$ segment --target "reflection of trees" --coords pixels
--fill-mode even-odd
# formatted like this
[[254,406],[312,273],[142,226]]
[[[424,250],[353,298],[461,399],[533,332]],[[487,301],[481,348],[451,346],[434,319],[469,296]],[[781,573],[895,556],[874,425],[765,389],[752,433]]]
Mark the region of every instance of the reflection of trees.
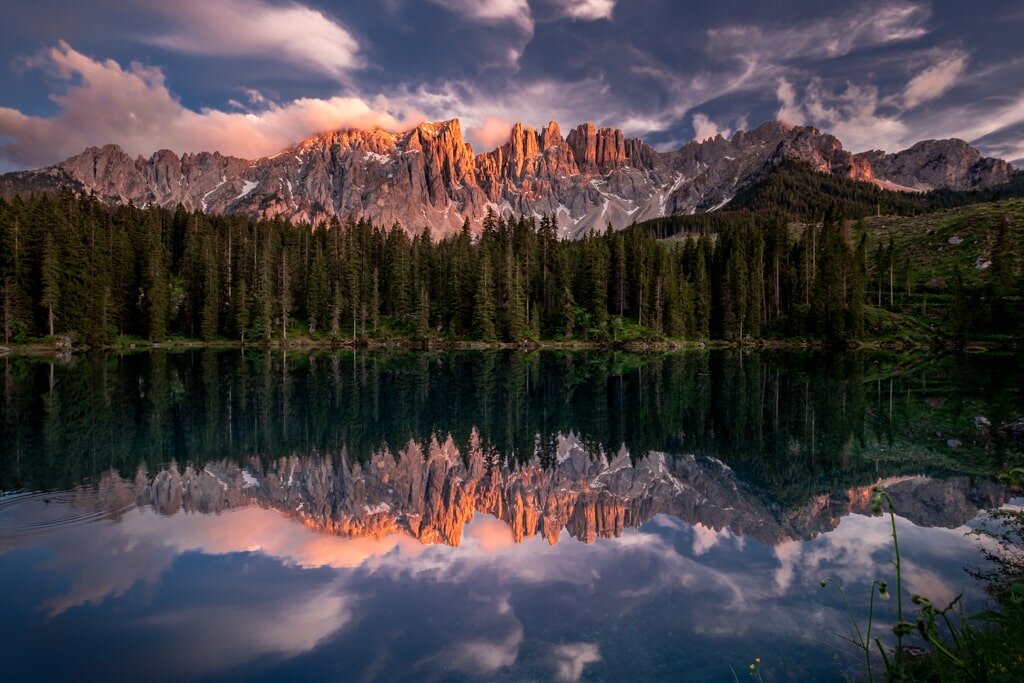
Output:
[[643,357],[604,353],[447,352],[386,354],[346,351],[288,354],[279,350],[209,351],[82,356],[55,367],[51,390],[50,364],[26,359],[3,359],[3,413],[0,422],[0,484],[5,489],[62,487],[112,467],[128,474],[143,462],[153,471],[169,460],[200,462],[227,457],[272,459],[295,453],[343,452],[359,461],[379,450],[450,436],[464,448],[475,428],[484,447],[505,461],[522,462],[538,455],[544,464],[555,461],[554,435],[574,433],[593,455],[617,451],[624,443],[635,458],[652,450],[714,456],[728,463],[747,481],[785,500],[945,461],[945,433],[962,434],[976,413],[1003,419],[1020,410],[1020,396],[1008,389],[1021,385],[1021,364],[1012,357],[977,358],[919,357],[854,353],[715,352]]

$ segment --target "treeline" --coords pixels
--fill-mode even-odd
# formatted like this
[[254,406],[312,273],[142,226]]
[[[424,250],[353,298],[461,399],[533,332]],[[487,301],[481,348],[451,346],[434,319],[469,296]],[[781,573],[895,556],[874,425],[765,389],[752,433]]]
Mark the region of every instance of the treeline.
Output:
[[865,251],[865,236],[835,211],[793,240],[783,219],[749,216],[720,227],[717,234],[676,242],[659,241],[642,228],[607,233],[572,242],[559,239],[553,219],[487,217],[479,237],[471,236],[468,224],[456,235],[440,241],[410,236],[398,225],[386,228],[354,219],[312,226],[157,208],[115,207],[68,192],[0,202],[0,309],[3,339],[8,342],[43,336],[76,336],[89,344],[104,344],[117,337],[137,337],[159,342],[173,336],[204,339],[273,340],[299,335],[338,340],[388,336],[518,342],[528,339],[614,340],[632,336],[738,340],[744,338],[805,336],[838,340],[863,336],[867,289],[892,288],[893,254],[874,268]]

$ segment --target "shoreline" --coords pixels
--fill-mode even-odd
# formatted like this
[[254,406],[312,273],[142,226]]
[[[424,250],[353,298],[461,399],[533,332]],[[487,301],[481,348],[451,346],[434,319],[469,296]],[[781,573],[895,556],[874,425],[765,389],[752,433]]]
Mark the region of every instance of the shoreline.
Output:
[[494,350],[516,350],[527,352],[547,350],[576,351],[615,351],[641,354],[709,350],[844,350],[945,351],[975,353],[994,351],[1017,351],[1022,349],[1020,340],[984,340],[958,344],[952,340],[940,339],[929,341],[895,340],[861,340],[832,343],[816,340],[759,339],[736,342],[721,340],[651,340],[607,341],[565,340],[525,341],[521,343],[439,339],[388,339],[326,340],[305,338],[286,340],[277,339],[243,343],[239,340],[219,340],[211,341],[176,339],[163,342],[135,341],[99,345],[73,344],[66,339],[22,343],[0,344],[0,357],[61,357],[90,352],[126,352],[162,350],[174,351],[215,349],[312,351],[329,350],[475,351]]

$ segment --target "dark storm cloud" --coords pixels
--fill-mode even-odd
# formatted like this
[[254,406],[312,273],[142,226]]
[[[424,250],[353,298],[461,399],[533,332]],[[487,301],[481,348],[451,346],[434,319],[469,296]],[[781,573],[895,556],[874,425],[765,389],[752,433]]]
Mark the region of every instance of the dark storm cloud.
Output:
[[1024,16],[1016,2],[992,2],[973,8],[958,2],[827,3],[792,0],[750,6],[746,2],[687,3],[665,0],[387,0],[377,3],[259,0],[99,1],[88,4],[52,0],[12,7],[0,32],[5,70],[0,79],[0,168],[51,163],[88,145],[116,141],[134,154],[169,147],[183,152],[207,147],[245,156],[265,155],[320,129],[359,125],[401,129],[425,118],[460,117],[478,149],[500,143],[514,120],[539,125],[556,118],[567,128],[585,120],[621,127],[662,147],[745,128],[772,118],[829,129],[853,149],[900,148],[926,137],[964,137],[989,153],[1024,160],[1024,49],[1018,44]]

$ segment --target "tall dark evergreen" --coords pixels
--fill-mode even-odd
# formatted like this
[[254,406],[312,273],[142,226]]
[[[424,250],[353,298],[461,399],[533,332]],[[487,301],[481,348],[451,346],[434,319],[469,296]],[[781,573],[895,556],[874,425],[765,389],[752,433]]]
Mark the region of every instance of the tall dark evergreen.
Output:
[[497,332],[495,322],[495,313],[493,283],[491,273],[489,258],[481,259],[474,302],[472,329],[474,337],[479,340],[487,342],[497,341]]

